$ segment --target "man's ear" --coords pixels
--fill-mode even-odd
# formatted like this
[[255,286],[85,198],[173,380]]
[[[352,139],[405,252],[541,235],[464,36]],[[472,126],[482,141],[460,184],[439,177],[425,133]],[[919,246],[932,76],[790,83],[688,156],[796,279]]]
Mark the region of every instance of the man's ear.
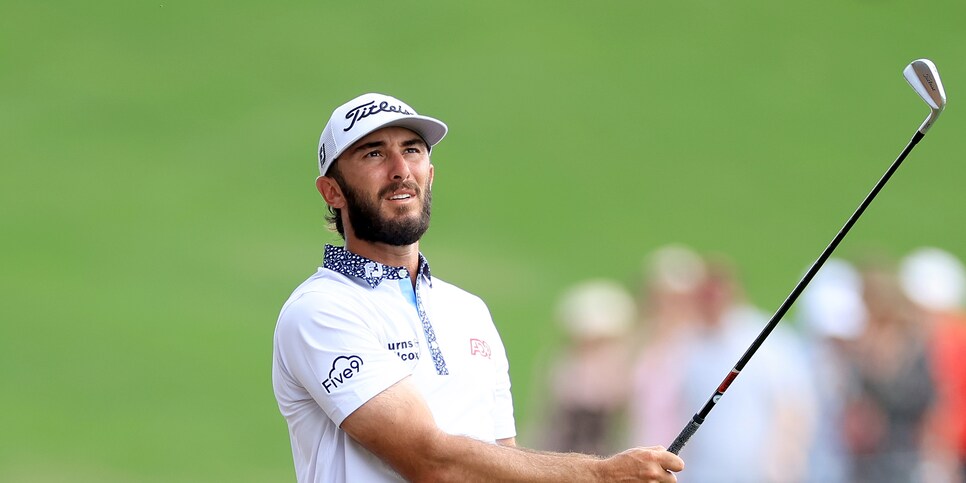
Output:
[[433,182],[434,176],[434,165],[430,163],[429,176],[429,186],[431,190]]
[[345,200],[341,188],[335,180],[334,178],[326,176],[319,176],[316,181],[316,185],[317,189],[327,204],[331,207],[339,210],[345,206]]

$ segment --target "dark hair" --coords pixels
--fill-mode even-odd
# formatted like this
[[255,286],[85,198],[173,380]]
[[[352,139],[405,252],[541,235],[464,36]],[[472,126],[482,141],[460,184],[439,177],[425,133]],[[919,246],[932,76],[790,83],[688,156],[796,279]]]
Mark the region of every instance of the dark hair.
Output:
[[[345,241],[345,236],[343,222],[341,216],[341,209],[335,208],[331,206],[327,206],[329,214],[324,217],[329,224],[330,229],[334,228]],[[338,168],[338,159],[335,159],[328,169],[325,176],[331,177],[343,190],[345,185],[344,180]]]

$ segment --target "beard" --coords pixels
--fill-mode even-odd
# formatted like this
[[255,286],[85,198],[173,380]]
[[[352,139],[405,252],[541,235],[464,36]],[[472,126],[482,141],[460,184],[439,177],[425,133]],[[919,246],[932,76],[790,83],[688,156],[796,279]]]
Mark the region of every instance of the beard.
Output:
[[[367,197],[344,182],[340,183],[346,202],[346,208],[350,225],[356,238],[370,242],[383,243],[393,246],[405,246],[417,242],[429,228],[432,196],[428,183],[422,189],[415,183],[411,181],[395,183],[381,190],[374,199]],[[412,189],[418,198],[424,193],[422,208],[419,213],[404,218],[388,219],[382,216],[379,211],[379,200],[383,199],[391,193],[402,188]],[[397,208],[400,213],[406,208]]]

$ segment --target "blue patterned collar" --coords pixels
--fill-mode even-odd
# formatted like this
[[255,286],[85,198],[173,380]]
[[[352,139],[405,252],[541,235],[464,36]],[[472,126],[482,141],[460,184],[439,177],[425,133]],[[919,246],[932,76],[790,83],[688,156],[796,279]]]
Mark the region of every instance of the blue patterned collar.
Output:
[[[373,288],[377,286],[384,280],[401,280],[409,277],[409,271],[404,267],[395,267],[382,264],[350,252],[343,247],[326,244],[325,247],[323,267],[340,273],[348,277],[355,277],[364,280]],[[419,256],[418,275],[426,277],[432,287],[429,264],[425,257],[420,252]]]

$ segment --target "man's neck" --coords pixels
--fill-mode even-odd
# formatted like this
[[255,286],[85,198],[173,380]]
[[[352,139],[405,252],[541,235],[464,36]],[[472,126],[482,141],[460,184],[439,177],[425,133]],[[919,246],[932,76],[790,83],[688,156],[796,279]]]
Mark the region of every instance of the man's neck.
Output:
[[419,242],[402,246],[395,246],[377,242],[372,242],[358,239],[347,233],[346,240],[346,250],[353,253],[388,266],[403,267],[409,271],[411,280],[415,285],[419,261]]

